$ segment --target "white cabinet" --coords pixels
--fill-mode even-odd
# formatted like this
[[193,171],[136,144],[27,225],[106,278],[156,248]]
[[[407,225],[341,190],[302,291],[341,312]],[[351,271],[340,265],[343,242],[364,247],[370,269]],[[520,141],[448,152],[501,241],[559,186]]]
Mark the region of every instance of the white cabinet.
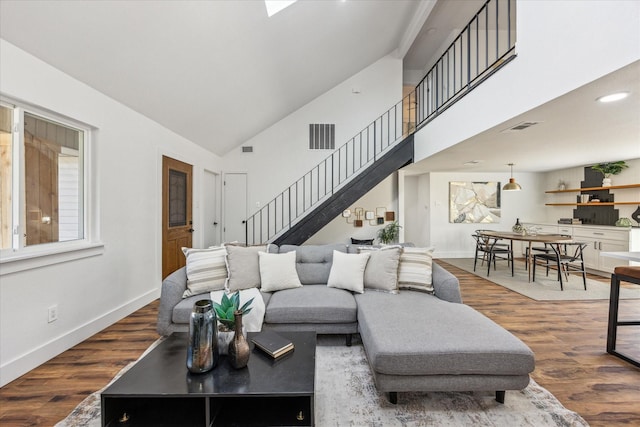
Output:
[[628,262],[623,260],[601,256],[601,252],[622,251],[631,251],[631,233],[639,230],[627,229],[616,229],[612,227],[573,226],[573,237],[575,241],[587,243],[586,247],[583,254],[586,267],[611,274],[616,266],[627,265]]
[[[640,228],[632,228],[608,226],[573,225],[560,224],[526,223],[525,227],[535,227],[538,233],[560,234],[572,236],[574,241],[588,243],[583,253],[583,255],[586,267],[590,269],[608,273],[612,273],[616,266],[629,265],[629,262],[625,260],[601,256],[601,252],[615,252],[640,251]],[[521,248],[524,255],[525,244]]]
[[558,225],[557,227],[557,231],[559,234],[572,236],[573,234],[573,230],[572,226],[568,225]]

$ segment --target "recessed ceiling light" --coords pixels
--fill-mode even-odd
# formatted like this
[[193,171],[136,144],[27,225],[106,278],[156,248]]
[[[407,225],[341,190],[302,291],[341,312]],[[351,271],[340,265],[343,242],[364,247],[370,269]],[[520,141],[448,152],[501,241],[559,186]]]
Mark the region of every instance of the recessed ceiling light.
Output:
[[470,160],[472,161],[468,161],[463,164],[465,166],[470,166],[478,164],[484,161],[482,160]]
[[615,93],[607,95],[597,98],[597,101],[604,103],[612,102],[624,99],[625,98],[629,95],[629,92],[617,92],[619,93]]

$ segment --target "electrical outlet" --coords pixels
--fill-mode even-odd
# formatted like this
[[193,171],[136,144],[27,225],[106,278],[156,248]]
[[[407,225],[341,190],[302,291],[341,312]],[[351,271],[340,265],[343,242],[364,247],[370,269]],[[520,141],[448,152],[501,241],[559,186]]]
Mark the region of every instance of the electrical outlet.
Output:
[[58,307],[57,305],[53,305],[48,308],[48,323],[51,323],[57,320],[58,318]]

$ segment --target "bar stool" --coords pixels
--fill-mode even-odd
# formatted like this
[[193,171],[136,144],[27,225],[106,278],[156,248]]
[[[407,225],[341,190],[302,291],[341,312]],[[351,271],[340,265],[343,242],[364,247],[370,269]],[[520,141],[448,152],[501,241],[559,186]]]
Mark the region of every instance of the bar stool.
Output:
[[636,366],[640,367],[640,361],[620,353],[616,349],[617,327],[620,326],[640,325],[640,320],[632,321],[618,321],[618,313],[620,286],[620,282],[622,281],[640,285],[640,267],[628,266],[620,266],[615,268],[611,278],[611,285],[609,311],[608,329],[607,338],[607,352],[620,358]]

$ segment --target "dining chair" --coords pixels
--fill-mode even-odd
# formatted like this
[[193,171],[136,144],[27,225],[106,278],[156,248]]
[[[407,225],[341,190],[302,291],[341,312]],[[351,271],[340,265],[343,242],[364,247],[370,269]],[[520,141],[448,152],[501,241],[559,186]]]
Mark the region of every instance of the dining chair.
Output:
[[480,259],[482,260],[481,266],[487,260],[487,276],[491,275],[490,274],[491,263],[493,262],[494,270],[496,270],[496,260],[506,260],[508,266],[510,264],[512,276],[514,275],[513,254],[511,245],[500,242],[500,239],[477,233],[472,235],[476,242],[476,245],[474,261],[474,273],[476,270],[477,260]]
[[[532,252],[533,251],[542,252],[548,254],[553,251],[552,250],[549,243],[544,243],[544,247],[538,246],[531,247]],[[529,269],[528,268],[529,253],[529,249],[527,246],[525,249],[525,270]],[[560,236],[570,238],[573,236],[567,235],[562,235]]]
[[570,273],[581,273],[583,280],[584,289],[587,290],[586,281],[586,269],[584,265],[583,254],[583,250],[587,247],[587,243],[575,242],[554,244],[548,244],[552,251],[547,253],[534,254],[533,267],[533,281],[535,281],[536,269],[536,265],[542,265],[546,267],[546,273],[548,277],[550,267],[554,264],[557,269],[557,276],[560,283],[561,290],[563,290],[563,276],[568,280]]

